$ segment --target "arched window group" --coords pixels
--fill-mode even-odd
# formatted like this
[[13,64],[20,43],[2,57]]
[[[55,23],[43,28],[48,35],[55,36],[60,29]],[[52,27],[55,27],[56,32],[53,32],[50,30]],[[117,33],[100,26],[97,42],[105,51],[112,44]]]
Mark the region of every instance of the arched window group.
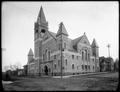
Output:
[[83,50],[82,53],[82,60],[90,61],[90,55],[87,50]]

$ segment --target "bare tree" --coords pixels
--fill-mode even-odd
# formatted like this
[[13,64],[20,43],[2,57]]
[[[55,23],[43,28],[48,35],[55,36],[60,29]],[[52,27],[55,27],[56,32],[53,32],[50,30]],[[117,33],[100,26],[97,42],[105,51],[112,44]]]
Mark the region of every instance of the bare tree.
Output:
[[10,69],[10,66],[4,66],[4,71],[6,71]]

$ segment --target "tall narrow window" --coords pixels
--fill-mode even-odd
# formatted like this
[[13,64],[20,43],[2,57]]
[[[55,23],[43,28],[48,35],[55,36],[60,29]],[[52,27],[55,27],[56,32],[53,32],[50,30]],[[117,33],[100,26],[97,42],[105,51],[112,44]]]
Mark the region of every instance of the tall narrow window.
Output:
[[64,43],[64,49],[66,49],[66,43]]
[[65,62],[67,66],[67,58],[65,61]]
[[45,51],[45,60],[47,60],[47,48]]
[[58,47],[59,51],[61,48],[61,44],[59,42]]
[[50,67],[48,71],[51,72],[51,71]]
[[82,52],[82,60],[84,60],[84,52]]
[[87,60],[87,50],[85,50],[85,60]]
[[84,70],[84,65],[82,65],[82,70]]
[[78,61],[78,57],[77,55],[77,59]]
[[93,61],[94,63],[94,58]]
[[60,66],[60,60],[58,60],[58,66]]
[[90,69],[90,64],[89,66],[89,71]]
[[45,57],[43,53],[43,62],[45,59]]
[[56,55],[54,55],[54,59],[56,59]]
[[88,61],[90,61],[90,54],[88,52]]
[[85,65],[85,70],[87,70],[87,65]]
[[48,60],[50,60],[50,51],[48,51]]
[[74,64],[72,64],[72,69],[74,69]]
[[72,59],[74,59],[74,55],[72,55]]
[[56,69],[56,64],[54,64],[54,68]]

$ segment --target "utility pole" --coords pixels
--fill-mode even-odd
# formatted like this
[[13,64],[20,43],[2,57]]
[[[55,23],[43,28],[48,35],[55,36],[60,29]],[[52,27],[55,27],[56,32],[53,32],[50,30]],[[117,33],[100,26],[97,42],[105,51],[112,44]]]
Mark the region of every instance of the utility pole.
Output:
[[[110,49],[110,44],[107,45],[108,49],[108,52],[109,56],[108,57],[110,61],[110,50],[109,47]],[[111,68],[108,69],[111,70]],[[110,63],[111,63],[112,62],[110,62]]]
[[109,59],[110,57],[110,44],[107,45],[108,49]]

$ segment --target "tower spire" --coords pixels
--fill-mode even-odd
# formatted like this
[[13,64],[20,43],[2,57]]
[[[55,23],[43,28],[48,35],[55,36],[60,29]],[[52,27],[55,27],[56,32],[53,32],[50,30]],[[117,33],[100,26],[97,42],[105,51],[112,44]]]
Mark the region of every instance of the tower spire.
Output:
[[31,48],[30,49],[28,55],[29,57],[31,55],[32,57],[33,53],[33,52]]
[[47,22],[44,14],[42,6],[41,6],[38,16],[37,21],[44,24]]
[[98,45],[94,37],[92,44],[92,47],[98,47]]

